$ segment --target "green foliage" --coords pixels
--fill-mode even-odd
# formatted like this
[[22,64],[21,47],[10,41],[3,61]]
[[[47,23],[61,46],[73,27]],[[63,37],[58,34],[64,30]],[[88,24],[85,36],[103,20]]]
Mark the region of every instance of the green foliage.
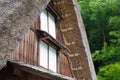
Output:
[[104,66],[105,67],[101,67],[98,73],[98,77],[97,75],[98,79],[99,80],[119,80],[120,78],[120,62],[116,62],[116,63]]
[[111,26],[113,30],[115,30],[119,29],[120,31],[120,16],[116,16],[118,15],[114,16],[111,16],[109,19],[109,26]]
[[83,19],[86,29],[88,37],[89,42],[90,44],[91,52],[95,52],[93,51],[98,50],[102,49],[102,48],[104,44],[104,42],[109,42],[109,40],[111,37],[109,36],[109,32],[112,30],[119,28],[120,30],[120,1],[118,0],[79,0],[78,4],[80,5],[81,12]]
[[91,50],[92,54],[92,56],[95,66],[97,74],[98,80],[120,80],[120,67],[119,69],[120,63],[120,29],[120,0],[87,0],[78,0],[78,2],[85,25]]

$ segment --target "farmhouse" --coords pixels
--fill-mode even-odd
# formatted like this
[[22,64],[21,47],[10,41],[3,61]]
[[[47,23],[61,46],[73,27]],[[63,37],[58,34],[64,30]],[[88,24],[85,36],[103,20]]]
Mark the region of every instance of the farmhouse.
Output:
[[4,0],[0,0],[0,70],[0,80],[96,80],[96,77],[93,64],[91,57],[88,43],[85,30],[79,10],[77,4],[77,0]]

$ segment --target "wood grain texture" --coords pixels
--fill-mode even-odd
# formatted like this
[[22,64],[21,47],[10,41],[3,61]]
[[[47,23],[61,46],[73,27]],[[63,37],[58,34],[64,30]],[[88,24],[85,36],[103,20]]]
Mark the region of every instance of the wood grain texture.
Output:
[[[31,65],[38,66],[40,67],[39,62],[39,42],[40,42],[38,37],[36,33],[31,30],[29,30],[25,35],[21,42],[20,43],[18,47],[17,46],[14,52],[13,57],[15,61],[20,61]],[[68,76],[72,77],[72,76],[69,63],[67,58],[64,54],[60,52],[58,56],[58,60],[56,61],[60,64],[56,65],[58,66],[58,73]],[[56,27],[57,31],[56,29],[57,33],[57,40],[61,42],[62,44],[63,42],[63,41],[60,29],[58,25],[59,24],[55,24],[57,25]],[[39,16],[38,17],[32,26],[32,28],[36,30],[37,28],[37,30],[40,29],[40,25]]]

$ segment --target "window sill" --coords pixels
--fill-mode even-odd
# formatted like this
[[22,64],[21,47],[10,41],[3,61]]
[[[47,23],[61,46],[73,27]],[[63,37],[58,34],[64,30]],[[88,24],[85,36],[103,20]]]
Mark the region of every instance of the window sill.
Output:
[[59,51],[61,50],[64,51],[69,51],[67,47],[60,42],[54,38],[48,33],[42,30],[36,30],[32,28],[29,28],[34,32],[35,32],[40,40],[46,43],[55,49]]
[[36,30],[37,33],[39,38],[41,39],[39,40],[41,40],[48,44],[57,50],[62,50],[60,49],[67,50],[67,47],[65,46],[60,42],[54,38],[49,34],[46,32],[42,30]]

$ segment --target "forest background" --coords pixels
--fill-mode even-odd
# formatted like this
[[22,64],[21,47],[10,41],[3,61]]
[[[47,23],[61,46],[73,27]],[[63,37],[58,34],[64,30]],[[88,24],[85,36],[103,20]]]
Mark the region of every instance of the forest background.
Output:
[[94,62],[95,68],[97,75],[98,80],[120,80],[120,0],[78,0],[78,2],[80,10],[83,20],[84,24],[86,28],[88,39],[90,46],[91,51],[93,60]]

